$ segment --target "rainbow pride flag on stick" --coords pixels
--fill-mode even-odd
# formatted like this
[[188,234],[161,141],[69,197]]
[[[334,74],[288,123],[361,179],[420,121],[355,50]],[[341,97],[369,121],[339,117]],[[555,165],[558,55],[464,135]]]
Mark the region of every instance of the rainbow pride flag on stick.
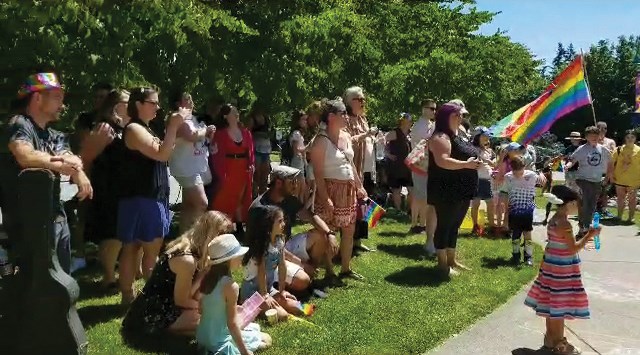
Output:
[[545,90],[537,99],[514,112],[497,123],[490,129],[494,136],[503,137],[510,137],[512,141],[527,145],[531,141],[549,130],[555,121],[581,107],[589,105],[593,102],[585,78],[583,57],[579,55],[574,60]]
[[376,226],[378,222],[381,218],[386,212],[386,211],[371,199],[368,199],[368,205],[366,210],[363,216],[364,216],[363,220],[367,222],[369,228],[372,228]]

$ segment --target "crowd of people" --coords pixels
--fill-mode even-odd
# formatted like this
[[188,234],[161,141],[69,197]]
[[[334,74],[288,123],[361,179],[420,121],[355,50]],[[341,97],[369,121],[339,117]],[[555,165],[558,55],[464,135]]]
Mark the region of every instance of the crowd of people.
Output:
[[[442,276],[447,278],[470,269],[458,260],[456,250],[460,226],[470,209],[474,234],[502,234],[512,238],[511,262],[533,266],[531,235],[537,185],[546,187],[548,228],[553,252],[567,247],[574,252],[596,234],[590,224],[606,184],[613,183],[621,219],[627,200],[630,220],[634,217],[637,189],[640,184],[640,152],[634,131],[627,132],[621,148],[606,136],[606,124],[585,128],[586,144],[578,131],[571,133],[566,153],[549,161],[541,173],[536,170],[535,149],[518,143],[496,144],[488,127],[470,127],[467,108],[460,99],[437,106],[436,100],[422,100],[420,117],[414,122],[410,114],[401,112],[392,129],[385,133],[369,124],[366,113],[366,95],[361,87],[347,87],[342,98],[319,100],[293,113],[282,164],[273,167],[270,161],[273,128],[264,109],[256,106],[242,123],[239,108],[216,99],[202,115],[195,113],[191,94],[179,91],[170,97],[171,112],[159,119],[160,92],[146,86],[125,90],[99,84],[94,88],[95,108],[76,119],[73,145],[49,125],[58,120],[63,109],[64,89],[54,73],[32,74],[21,88],[4,136],[10,153],[3,155],[2,207],[4,224],[12,242],[19,243],[20,219],[13,207],[19,196],[17,183],[20,170],[39,167],[70,178],[78,188],[77,205],[56,204],[54,251],[63,270],[69,273],[82,266],[84,236],[99,245],[98,258],[103,271],[104,291],[118,290],[128,311],[123,321],[123,330],[153,334],[169,333],[194,335],[201,346],[211,353],[250,353],[272,344],[257,324],[238,325],[242,309],[235,307],[258,293],[265,299],[263,311],[275,309],[280,320],[306,315],[297,296],[314,292],[314,281],[322,268],[326,285],[340,285],[345,278],[364,280],[351,266],[352,255],[373,250],[361,242],[368,234],[367,225],[358,218],[358,206],[368,198],[377,199],[411,215],[410,233],[424,233],[426,255],[435,257]],[[169,204],[170,174],[182,188],[178,238],[165,244],[173,215]],[[526,304],[550,315],[560,304],[548,305],[548,279],[538,279]],[[566,186],[551,186],[549,167],[556,160],[565,160]],[[410,169],[405,161],[415,147],[424,149],[424,173]],[[578,209],[580,232],[568,237],[566,215]],[[309,230],[292,236],[292,226],[299,221],[311,224]],[[544,343],[553,347],[564,341],[557,333],[549,333]],[[588,310],[582,302],[569,317],[588,317]],[[241,285],[234,282],[230,273],[240,267],[244,272]],[[144,288],[138,293],[134,288],[135,278],[145,278]],[[486,207],[486,224],[483,228],[479,215],[483,202]],[[80,240],[76,253],[72,258],[70,239]],[[548,220],[552,205],[559,206],[556,215]],[[554,261],[545,257],[542,271]],[[340,270],[336,275],[333,262],[339,260]]]

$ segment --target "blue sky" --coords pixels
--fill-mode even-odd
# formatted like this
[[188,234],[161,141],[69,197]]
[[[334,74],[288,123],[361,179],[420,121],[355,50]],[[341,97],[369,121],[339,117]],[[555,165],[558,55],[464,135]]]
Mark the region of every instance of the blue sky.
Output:
[[640,0],[631,0],[477,0],[477,9],[495,12],[502,11],[502,13],[495,16],[493,22],[482,27],[479,31],[484,34],[493,34],[499,29],[507,34],[514,41],[524,44],[539,58],[544,59],[549,63],[555,55],[558,41],[567,44],[572,42],[577,52],[581,48],[586,52],[591,44],[595,43],[602,39],[616,40],[618,36],[640,35]]

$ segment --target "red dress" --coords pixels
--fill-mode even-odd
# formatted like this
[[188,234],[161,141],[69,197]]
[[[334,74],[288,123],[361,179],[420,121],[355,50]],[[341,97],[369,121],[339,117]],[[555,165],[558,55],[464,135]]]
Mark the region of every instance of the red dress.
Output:
[[[209,162],[211,170],[215,172],[218,179],[216,190],[210,200],[210,208],[227,214],[235,222],[242,222],[247,221],[248,210],[252,200],[252,181],[255,162],[253,140],[251,134],[247,129],[241,128],[242,139],[240,143],[234,142],[230,136],[227,128],[217,131],[213,139]],[[240,207],[240,220],[237,220],[237,211]]]

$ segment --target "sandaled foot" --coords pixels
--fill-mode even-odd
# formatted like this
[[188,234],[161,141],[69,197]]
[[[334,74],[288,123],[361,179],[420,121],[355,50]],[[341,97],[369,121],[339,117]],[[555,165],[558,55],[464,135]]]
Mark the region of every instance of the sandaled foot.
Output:
[[471,271],[471,268],[468,267],[458,262],[456,262],[451,266],[453,270],[467,271]]
[[361,275],[352,270],[350,270],[342,272],[337,276],[341,279],[348,278],[361,281],[365,279],[364,276]]
[[581,354],[581,350],[568,342],[565,337],[560,342],[553,347],[552,352],[553,354],[562,355],[574,355]]

